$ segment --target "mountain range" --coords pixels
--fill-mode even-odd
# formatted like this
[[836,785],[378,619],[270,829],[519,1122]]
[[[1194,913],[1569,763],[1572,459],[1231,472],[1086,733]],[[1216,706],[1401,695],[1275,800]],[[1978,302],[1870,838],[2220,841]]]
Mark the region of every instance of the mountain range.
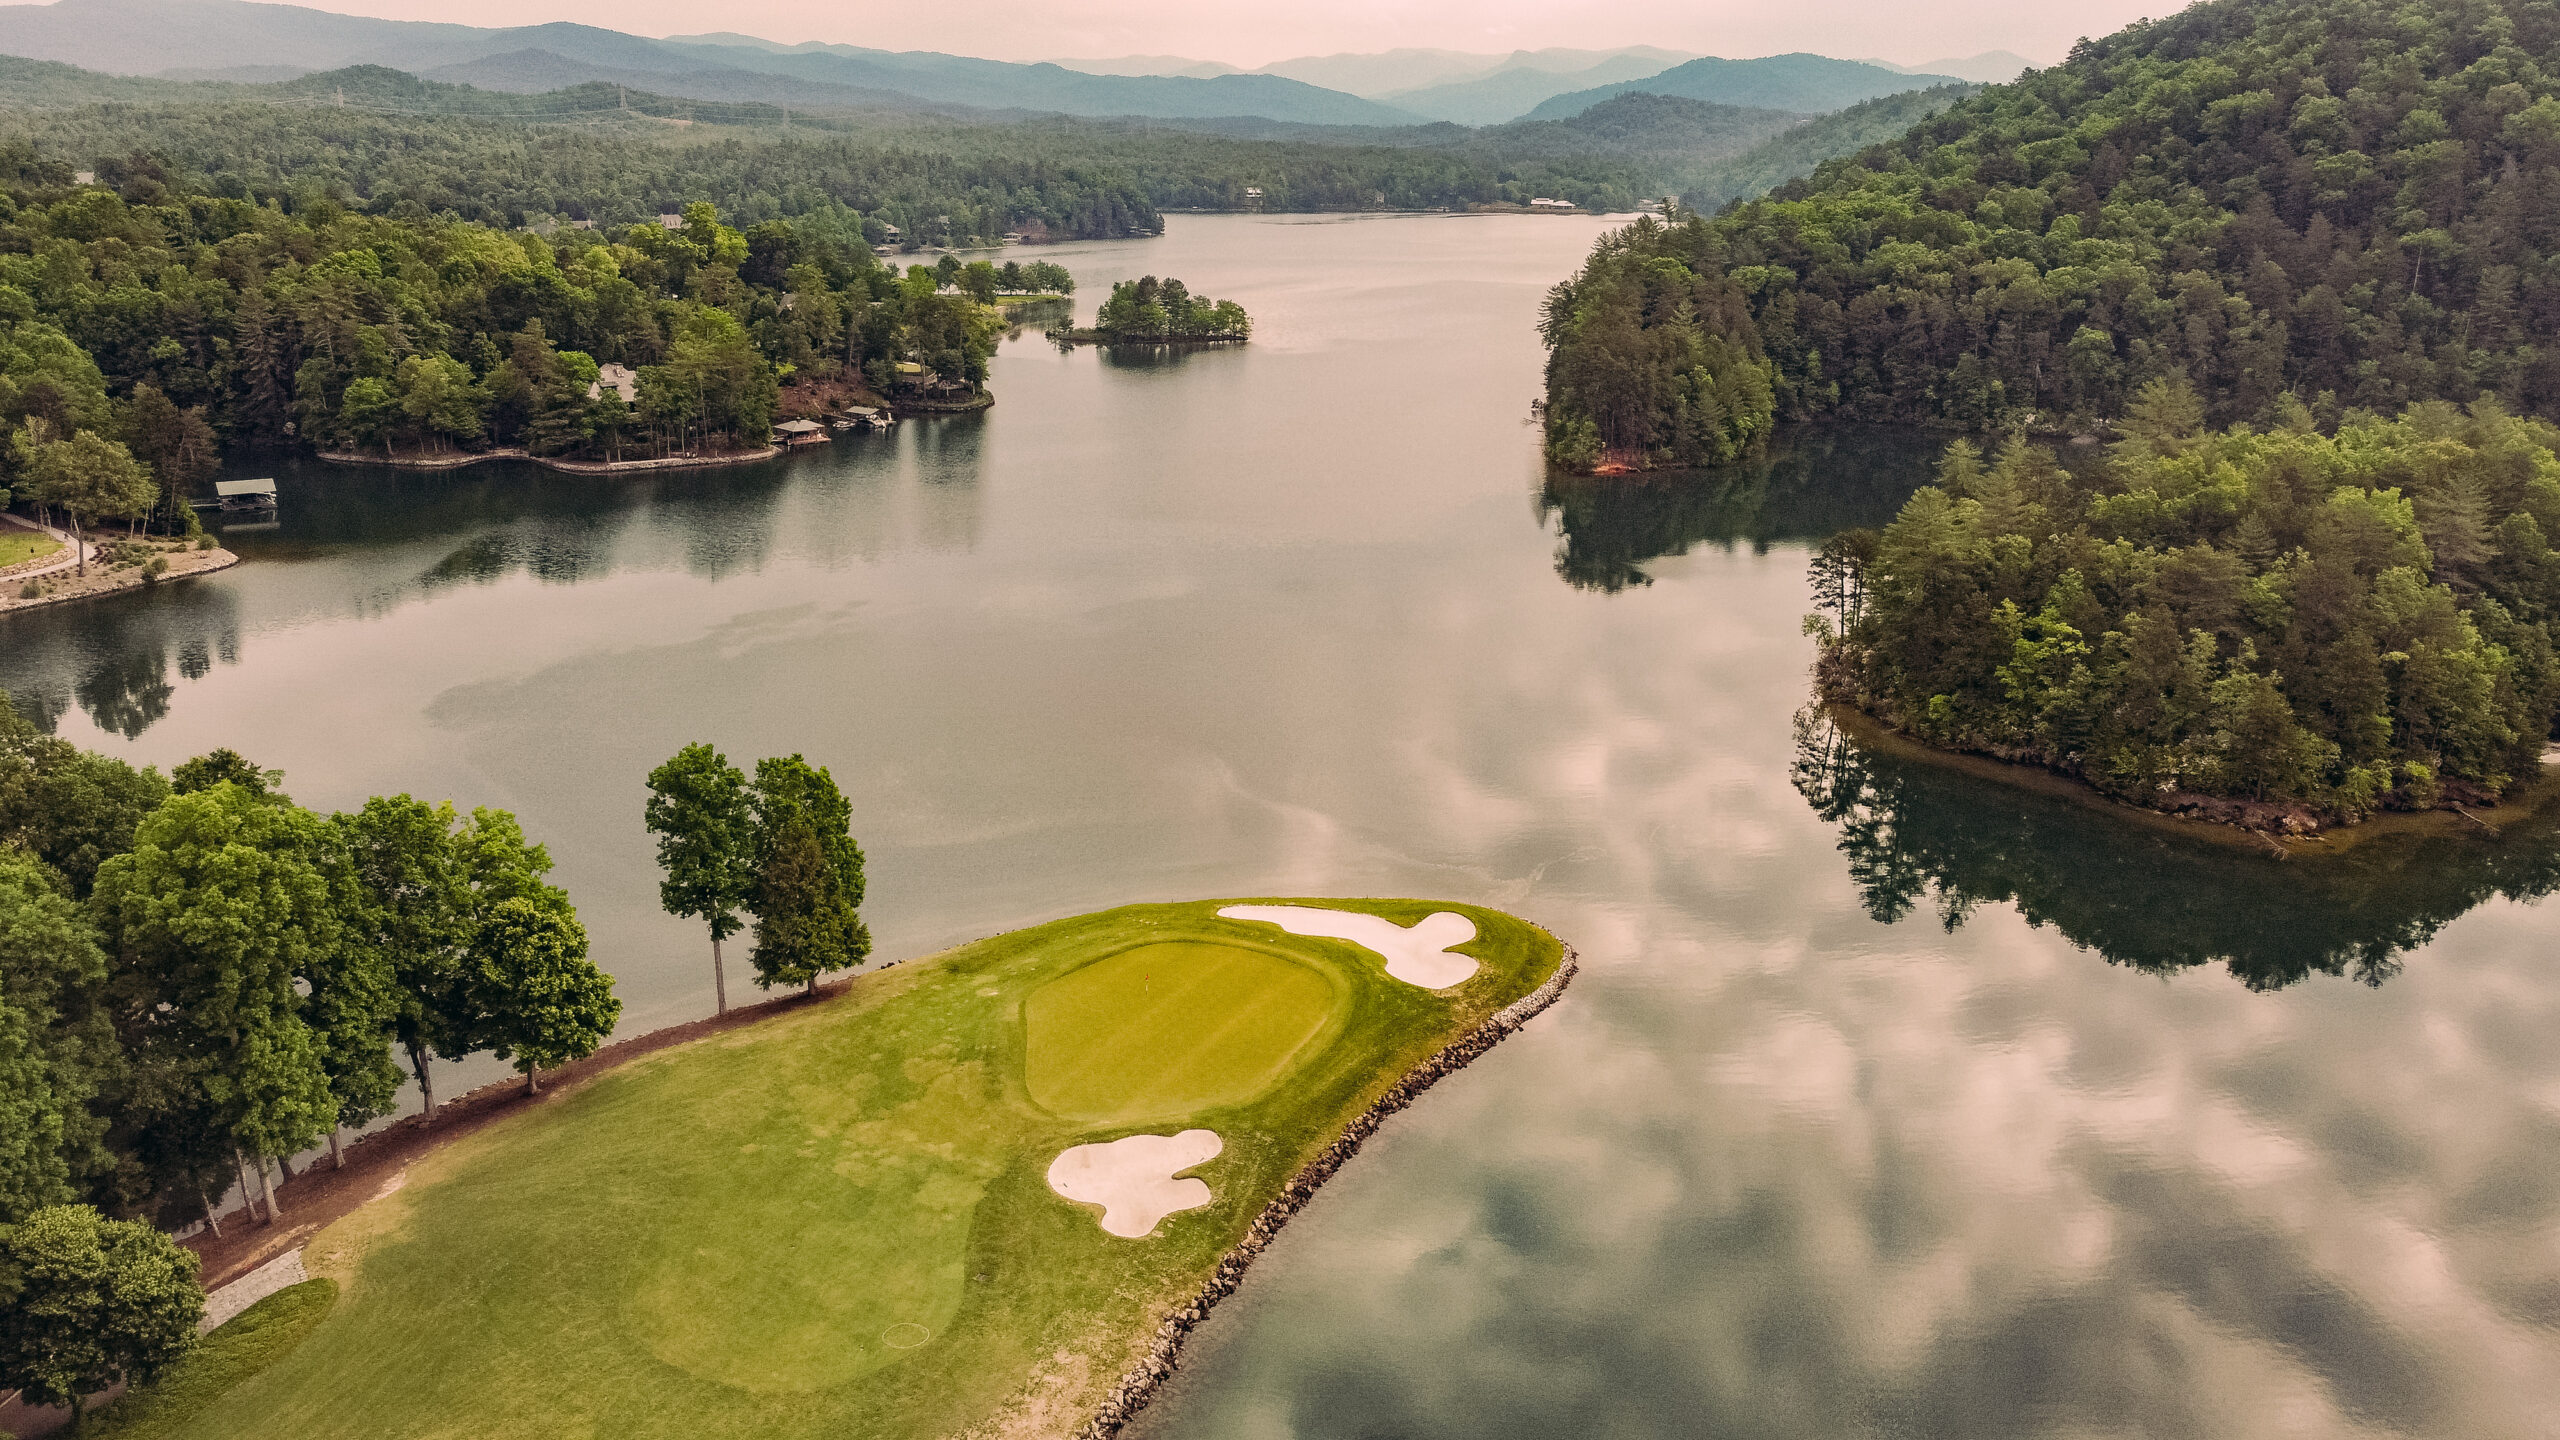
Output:
[[2024,57],[2006,50],[1993,50],[1969,57],[1940,59],[1913,66],[1903,66],[1887,60],[1865,58],[1863,62],[1901,73],[1916,75],[1928,74],[1954,76],[1971,82],[1988,84],[2003,83],[2016,79],[2022,71],[2041,67]]
[[[0,5],[0,52],[127,76],[182,70],[197,78],[251,78],[239,71],[254,66],[259,79],[274,79],[287,66],[310,72],[368,63],[488,89],[545,90],[586,82],[626,83],[642,75],[660,92],[720,99],[747,93],[784,103],[843,104],[850,95],[1071,114],[1182,117],[1252,115],[1315,124],[1403,125],[1419,117],[1370,100],[1276,75],[1098,77],[1051,64],[1024,65],[928,52],[894,52],[815,43],[788,46],[734,34],[657,40],[570,22],[492,29],[436,22],[382,20],[250,0],[57,0],[47,5]],[[813,87],[804,99],[790,94],[793,85]]]
[[[1251,71],[1174,56],[1133,56],[1114,61],[1021,64],[933,52],[900,52],[818,42],[790,44],[727,31],[654,39],[566,21],[506,28],[368,18],[258,0],[55,0],[49,4],[0,4],[0,53],[112,74],[259,84],[365,64],[483,90],[535,95],[583,85],[616,85],[686,99],[817,109],[987,110],[1199,122],[1240,118],[1290,126],[1404,129],[1445,121],[1471,126],[1566,119],[1619,94],[1640,91],[1753,110],[1813,114],[1945,82],[1951,77],[1804,54],[1735,60],[1650,48],[1521,50],[1502,55],[1420,49],[1294,58]],[[1955,64],[2003,69],[2019,57],[1997,54]]]
[[1869,63],[1799,53],[1741,61],[1707,57],[1677,65],[1652,76],[1606,84],[1557,95],[1539,104],[1521,118],[1530,120],[1567,119],[1600,102],[1631,91],[1677,96],[1742,107],[1825,113],[1885,95],[1956,82],[1951,76],[1902,73]]

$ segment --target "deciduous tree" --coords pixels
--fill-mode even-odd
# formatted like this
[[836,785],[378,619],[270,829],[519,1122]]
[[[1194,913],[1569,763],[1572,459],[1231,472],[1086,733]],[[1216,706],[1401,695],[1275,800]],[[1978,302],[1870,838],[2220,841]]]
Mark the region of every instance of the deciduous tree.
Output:
[[0,1387],[14,1388],[35,1405],[69,1405],[78,1431],[88,1397],[120,1381],[147,1382],[189,1351],[205,1305],[194,1256],[146,1224],[105,1219],[87,1206],[53,1206],[0,1229]]
[[716,1008],[725,1014],[725,971],[721,943],[743,926],[738,911],[752,898],[756,877],[756,835],[753,802],[746,776],[706,743],[689,744],[648,776],[649,797],[644,812],[646,828],[658,837],[658,860],[664,875],[660,888],[662,905],[668,913],[702,920],[709,928],[714,964]]

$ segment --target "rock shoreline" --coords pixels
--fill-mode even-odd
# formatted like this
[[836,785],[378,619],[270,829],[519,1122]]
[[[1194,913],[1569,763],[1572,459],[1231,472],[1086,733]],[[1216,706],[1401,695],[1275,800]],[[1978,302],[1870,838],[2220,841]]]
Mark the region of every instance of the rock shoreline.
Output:
[[[32,598],[20,598],[13,588],[0,593],[0,614],[116,594],[214,573],[241,563],[238,554],[220,548],[212,550],[169,551],[162,557],[171,560],[168,570],[154,577],[140,565],[110,569],[92,555],[88,577],[65,576],[68,565],[46,572],[43,577],[55,583],[51,589]],[[28,576],[10,576],[11,583],[23,583]]]
[[1143,1409],[1175,1371],[1183,1343],[1217,1303],[1238,1288],[1250,1266],[1286,1224],[1390,1117],[1440,1080],[1466,1066],[1554,1003],[1578,971],[1578,954],[1571,945],[1562,943],[1559,967],[1548,980],[1421,1063],[1393,1085],[1299,1171],[1258,1216],[1243,1239],[1226,1253],[1194,1299],[1175,1308],[1157,1327],[1152,1344],[1111,1391],[1087,1424],[1075,1433],[1077,1440],[1111,1440]]

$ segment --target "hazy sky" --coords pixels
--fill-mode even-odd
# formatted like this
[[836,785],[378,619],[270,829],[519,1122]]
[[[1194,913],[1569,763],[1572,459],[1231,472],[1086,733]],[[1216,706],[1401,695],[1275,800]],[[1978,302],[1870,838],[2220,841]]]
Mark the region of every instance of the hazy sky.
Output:
[[815,0],[754,0],[720,7],[684,0],[301,0],[318,8],[407,19],[439,19],[494,27],[566,19],[649,35],[732,30],[784,41],[820,40],[898,49],[932,49],[1010,59],[1175,54],[1252,66],[1291,56],[1418,46],[1480,51],[1566,46],[1589,48],[1647,44],[1738,58],[1799,50],[1910,63],[2004,48],[2043,64],[2060,58],[2077,35],[2105,33],[2140,15],[2176,9],[2162,0],[1811,0],[1431,0],[1295,0],[1274,4],[1187,0],[953,0],[872,10]]

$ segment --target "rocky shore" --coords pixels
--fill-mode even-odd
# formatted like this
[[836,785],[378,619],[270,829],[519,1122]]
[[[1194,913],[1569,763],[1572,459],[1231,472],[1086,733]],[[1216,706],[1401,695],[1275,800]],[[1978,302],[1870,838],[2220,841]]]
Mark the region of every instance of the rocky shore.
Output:
[[1578,956],[1572,946],[1564,944],[1558,969],[1545,983],[1436,1053],[1399,1080],[1300,1171],[1265,1208],[1242,1240],[1224,1256],[1196,1297],[1173,1310],[1158,1327],[1146,1352],[1123,1376],[1078,1435],[1078,1440],[1112,1440],[1174,1374],[1184,1341],[1220,1300],[1236,1291],[1251,1264],[1318,1189],[1347,1163],[1388,1117],[1411,1104],[1423,1091],[1472,1062],[1556,1001],[1578,971]]

